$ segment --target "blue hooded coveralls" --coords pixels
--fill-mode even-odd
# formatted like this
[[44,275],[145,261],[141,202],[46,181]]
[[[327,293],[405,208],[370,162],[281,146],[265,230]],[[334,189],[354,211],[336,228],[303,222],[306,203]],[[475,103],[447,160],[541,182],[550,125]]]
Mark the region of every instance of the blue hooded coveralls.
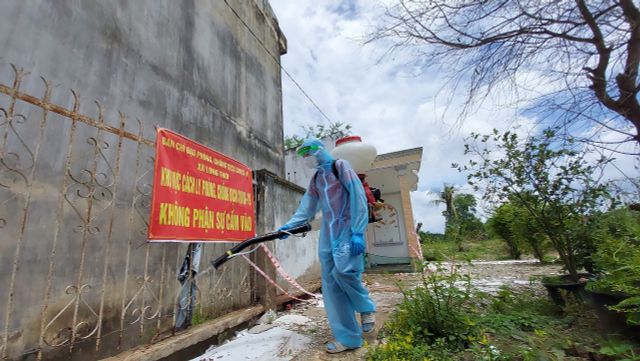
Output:
[[[356,312],[363,313],[375,312],[376,308],[361,280],[361,274],[364,268],[362,251],[364,247],[364,235],[368,222],[368,211],[366,198],[363,187],[355,172],[346,160],[335,160],[339,179],[334,176],[331,165],[334,160],[318,139],[311,139],[304,142],[302,146],[313,145],[321,147],[314,154],[318,162],[317,173],[312,179],[294,215],[280,230],[285,230],[307,223],[321,208],[323,216],[319,241],[319,256],[322,272],[322,292],[327,316],[334,338],[344,346],[350,348],[362,347],[362,331],[356,317]],[[359,243],[360,250],[352,252],[353,243]]]

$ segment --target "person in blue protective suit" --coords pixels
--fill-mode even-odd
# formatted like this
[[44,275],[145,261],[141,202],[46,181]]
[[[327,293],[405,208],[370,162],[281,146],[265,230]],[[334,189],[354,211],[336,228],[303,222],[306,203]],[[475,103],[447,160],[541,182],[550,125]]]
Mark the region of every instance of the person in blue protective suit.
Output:
[[[372,332],[375,325],[375,306],[361,280],[363,269],[363,254],[365,247],[364,235],[368,222],[368,209],[364,189],[357,175],[347,161],[333,158],[324,147],[321,141],[312,138],[304,141],[298,152],[308,166],[317,169],[296,211],[290,220],[278,230],[283,231],[302,225],[312,219],[318,210],[322,210],[322,222],[319,241],[319,256],[322,272],[322,292],[328,320],[335,340],[327,343],[327,352],[334,353],[362,347],[362,333]],[[332,172],[332,164],[335,160],[338,177]],[[357,323],[356,312],[361,314],[361,323]]]

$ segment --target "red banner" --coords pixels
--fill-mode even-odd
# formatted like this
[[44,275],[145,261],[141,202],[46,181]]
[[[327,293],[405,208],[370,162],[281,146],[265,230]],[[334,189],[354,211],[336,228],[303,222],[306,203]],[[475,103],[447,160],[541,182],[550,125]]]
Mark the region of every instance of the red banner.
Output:
[[252,172],[247,166],[180,135],[165,129],[158,129],[156,141],[156,155],[154,173],[154,180],[148,238],[157,241],[241,241],[255,236],[255,217],[253,201]]

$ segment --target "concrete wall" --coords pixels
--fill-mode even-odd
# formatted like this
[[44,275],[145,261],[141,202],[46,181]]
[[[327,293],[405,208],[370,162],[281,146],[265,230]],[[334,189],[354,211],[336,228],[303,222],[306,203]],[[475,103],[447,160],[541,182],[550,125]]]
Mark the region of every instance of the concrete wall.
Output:
[[[170,128],[257,169],[264,168],[279,175],[283,172],[281,89],[280,68],[269,54],[278,59],[286,44],[266,1],[227,0],[260,39],[266,50],[249,32],[224,1],[196,0],[120,1],[28,0],[3,3],[0,13],[0,83],[10,90],[16,78],[8,63],[32,72],[14,89],[44,102],[19,100],[10,92],[0,93],[0,157],[0,251],[0,359],[19,360],[43,359],[86,360],[108,356],[170,334],[180,285],[175,277],[186,251],[186,244],[145,244],[153,159],[154,125]],[[212,318],[255,302],[255,279],[248,265],[237,258],[217,272],[200,272],[198,308],[201,317]],[[209,261],[228,249],[230,244],[208,244],[204,247],[201,271],[205,271]],[[67,89],[74,88],[81,100],[75,100]],[[53,104],[62,107],[65,112],[52,113]],[[46,87],[38,76],[43,76],[52,84]],[[101,103],[104,119],[93,101]]]
[[[92,100],[97,100],[114,112],[119,110],[144,121],[146,137],[153,138],[153,125],[170,128],[231,156],[255,169],[268,169],[280,175],[283,169],[282,152],[283,145],[282,124],[281,78],[279,67],[236,17],[223,1],[197,0],[119,1],[41,0],[24,0],[3,3],[0,13],[0,50],[3,63],[13,63],[54,82],[77,90],[84,96],[87,109],[93,110]],[[270,53],[278,60],[286,42],[266,1],[229,0],[230,4],[257,34]],[[41,84],[36,76],[23,85],[24,90],[36,90]],[[6,77],[10,75],[6,66],[1,73]]]

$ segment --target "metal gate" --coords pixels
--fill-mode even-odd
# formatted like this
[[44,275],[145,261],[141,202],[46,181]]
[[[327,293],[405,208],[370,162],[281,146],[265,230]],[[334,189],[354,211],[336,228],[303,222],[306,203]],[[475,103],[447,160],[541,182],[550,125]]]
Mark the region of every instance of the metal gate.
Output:
[[[5,359],[92,359],[113,354],[159,338],[172,331],[180,286],[175,276],[187,250],[187,244],[146,244],[147,222],[150,203],[154,150],[153,127],[137,119],[132,120],[123,113],[112,112],[97,102],[85,102],[77,91],[68,92],[61,90],[45,79],[31,76],[24,70],[12,65],[10,69],[1,69],[6,80],[0,77],[0,358]],[[202,318],[211,318],[253,303],[252,274],[245,263],[234,262],[223,268],[221,272],[204,274],[198,279],[199,295],[196,313]],[[206,244],[203,251],[203,264],[225,250],[225,245]]]

